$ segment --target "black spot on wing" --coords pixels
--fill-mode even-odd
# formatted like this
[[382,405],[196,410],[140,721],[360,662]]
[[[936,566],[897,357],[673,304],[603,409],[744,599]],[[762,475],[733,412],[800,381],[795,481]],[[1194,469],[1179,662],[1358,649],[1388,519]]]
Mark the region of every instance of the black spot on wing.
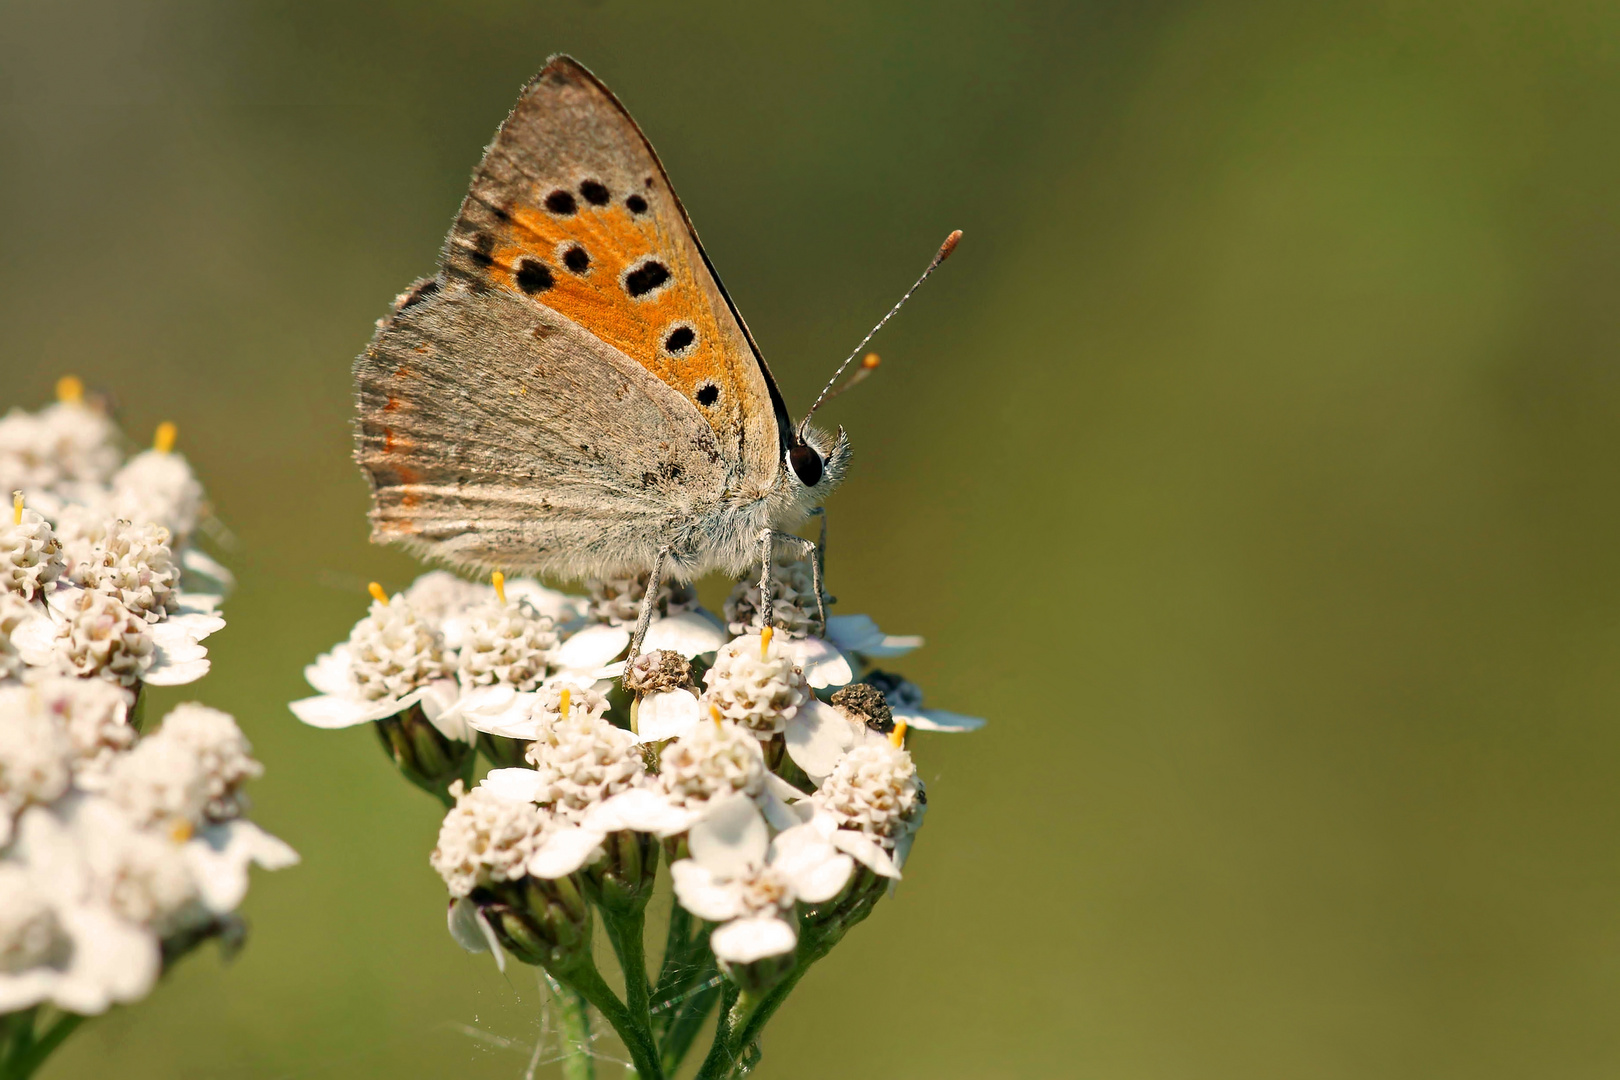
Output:
[[625,203],[626,207],[630,210],[633,215],[639,215],[645,213],[648,209],[648,203],[640,194],[631,194],[626,198]]
[[589,268],[592,262],[588,253],[582,246],[576,244],[568,248],[563,254],[562,259],[565,267],[570,271],[576,274],[584,274]]
[[667,335],[664,341],[664,349],[671,355],[677,357],[683,357],[689,353],[696,339],[695,330],[688,324],[677,324]]
[[469,257],[474,264],[483,267],[491,266],[494,262],[492,254],[494,246],[494,238],[492,234],[485,232],[481,232],[474,235],[471,251]]
[[555,282],[551,269],[540,261],[525,257],[519,261],[514,279],[519,288],[528,295],[533,295],[550,289]]
[[623,281],[624,288],[632,298],[642,298],[668,282],[671,276],[669,268],[653,257],[642,261],[626,272]]
[[580,184],[580,195],[590,204],[596,206],[602,206],[607,204],[611,197],[608,188],[600,182],[595,180],[586,180]]
[[697,390],[696,398],[699,404],[706,407],[714,405],[717,401],[719,396],[719,390],[717,386],[711,383],[706,383]]
[[577,204],[573,194],[559,188],[547,195],[544,201],[545,208],[550,212],[559,216],[570,216],[576,213]]

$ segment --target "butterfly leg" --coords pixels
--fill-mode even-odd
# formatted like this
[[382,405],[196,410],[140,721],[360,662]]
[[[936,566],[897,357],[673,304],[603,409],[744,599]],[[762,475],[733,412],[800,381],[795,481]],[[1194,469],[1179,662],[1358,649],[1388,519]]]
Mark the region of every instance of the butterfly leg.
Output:
[[650,572],[646,590],[638,616],[636,627],[631,640],[626,660],[626,673],[640,654],[642,645],[658,600],[663,564],[671,549],[671,545],[664,545],[658,550]]
[[[822,545],[793,534],[766,528],[760,532],[762,571],[760,585],[760,626],[765,626],[773,610],[773,591],[772,568],[774,547],[777,542],[796,546],[802,555],[808,555],[811,567],[813,588],[816,595],[819,631],[824,636],[827,622],[822,576]],[[822,544],[825,540],[825,515],[822,519]]]

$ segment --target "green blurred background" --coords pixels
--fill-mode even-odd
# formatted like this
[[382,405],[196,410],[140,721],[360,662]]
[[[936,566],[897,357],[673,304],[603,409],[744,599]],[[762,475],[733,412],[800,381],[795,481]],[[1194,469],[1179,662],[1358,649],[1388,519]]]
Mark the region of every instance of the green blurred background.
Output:
[[67,370],[116,395],[136,438],[171,418],[237,543],[221,554],[242,576],[209,678],[185,692],[238,714],[265,764],[256,817],[303,852],[301,869],[258,879],[246,905],[255,936],[236,964],[193,958],[150,1000],[90,1024],[46,1073],[61,1078],[519,1077],[540,1016],[532,978],[460,953],[443,931],[441,885],[426,865],[439,811],[391,773],[369,732],[302,729],[283,703],[306,692],[299,669],[363,613],[365,580],[401,587],[417,566],[366,544],[364,483],[349,459],[349,363],[398,288],[428,270],[481,149],[524,81],[553,50],[575,53],[621,95],[651,136],[792,402],[802,403],[953,227],[967,231],[957,257],[877,342],[884,369],[828,414],[851,429],[859,463],[831,506],[830,584],[841,605],[931,642],[903,665],[937,705],[993,718],[980,735],[916,740],[933,810],[904,887],[809,978],[766,1036],[765,1077],[1613,1077],[1620,1068],[1620,729],[1620,10],[1611,2],[683,4],[601,3],[38,3],[0,4],[0,284],[4,401],[36,407]]

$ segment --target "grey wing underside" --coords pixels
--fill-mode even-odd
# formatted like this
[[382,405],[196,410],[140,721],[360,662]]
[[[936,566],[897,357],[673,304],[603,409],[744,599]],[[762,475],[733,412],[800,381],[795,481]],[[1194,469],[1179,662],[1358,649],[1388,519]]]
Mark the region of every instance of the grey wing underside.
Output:
[[639,571],[650,565],[660,546],[716,511],[725,492],[727,471],[708,425],[697,421],[691,402],[612,347],[550,310],[504,290],[481,289],[453,280],[420,282],[401,302],[354,365],[359,397],[357,458],[373,486],[372,539],[402,544],[455,565],[580,577]]

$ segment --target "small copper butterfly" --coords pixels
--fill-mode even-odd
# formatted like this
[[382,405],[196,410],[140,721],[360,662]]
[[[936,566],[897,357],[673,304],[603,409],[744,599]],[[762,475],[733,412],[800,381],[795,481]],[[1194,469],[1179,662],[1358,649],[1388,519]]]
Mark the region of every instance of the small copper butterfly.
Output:
[[[372,536],[464,567],[543,572],[569,578],[671,571],[683,580],[715,568],[739,575],[764,552],[768,580],[771,539],[800,526],[845,475],[851,453],[847,436],[793,423],[764,359],[717,276],[649,141],[610,91],[574,59],[558,55],[529,82],[485,153],[443,247],[438,273],[401,293],[353,368],[358,388],[357,458],[372,484]],[[944,260],[960,234],[955,232],[928,269]]]

